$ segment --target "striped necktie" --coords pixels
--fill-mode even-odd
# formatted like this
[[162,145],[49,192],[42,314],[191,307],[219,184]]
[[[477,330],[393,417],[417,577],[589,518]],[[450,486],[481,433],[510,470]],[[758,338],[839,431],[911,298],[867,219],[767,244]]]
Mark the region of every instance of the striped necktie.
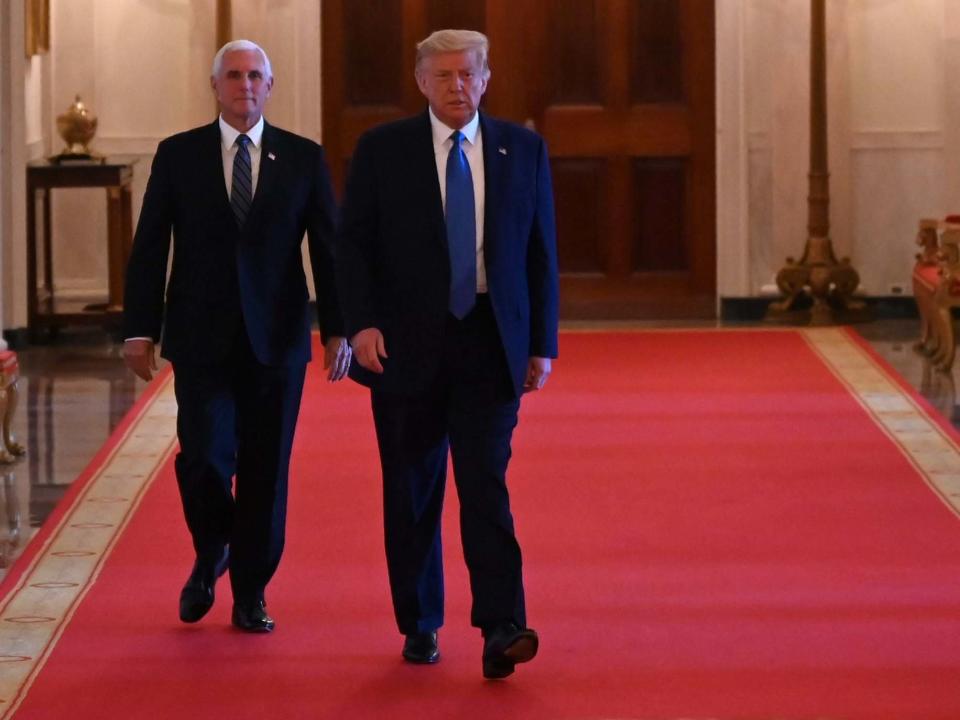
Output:
[[451,135],[452,145],[448,155],[446,170],[446,201],[445,214],[451,277],[449,293],[449,311],[459,319],[465,317],[474,306],[476,298],[476,225],[474,191],[471,170],[461,144],[465,137],[459,130]]
[[232,181],[230,202],[239,227],[243,227],[252,203],[252,178],[250,154],[247,146],[251,140],[246,134],[241,134],[236,138],[237,150],[233,161]]

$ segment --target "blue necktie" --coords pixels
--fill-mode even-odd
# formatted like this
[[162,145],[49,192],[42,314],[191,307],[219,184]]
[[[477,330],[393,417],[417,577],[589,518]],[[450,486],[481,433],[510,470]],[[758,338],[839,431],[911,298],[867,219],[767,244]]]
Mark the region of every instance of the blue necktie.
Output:
[[230,202],[239,227],[242,228],[250,209],[252,200],[252,184],[251,161],[247,146],[251,139],[246,134],[240,134],[236,139],[237,150],[234,158]]
[[446,202],[445,213],[451,276],[449,295],[449,311],[459,319],[465,318],[476,302],[476,225],[474,192],[471,171],[461,143],[464,138],[461,132],[456,131],[451,135],[452,145],[448,155],[446,170]]

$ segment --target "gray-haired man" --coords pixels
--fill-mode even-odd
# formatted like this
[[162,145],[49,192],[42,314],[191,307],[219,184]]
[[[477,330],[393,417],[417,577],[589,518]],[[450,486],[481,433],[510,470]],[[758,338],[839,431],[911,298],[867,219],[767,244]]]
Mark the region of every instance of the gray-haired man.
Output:
[[[322,149],[316,143],[265,123],[262,112],[274,82],[266,52],[247,40],[225,44],[214,59],[211,84],[222,112],[213,123],[166,138],[157,149],[143,203],[127,273],[124,320],[126,364],[140,377],[149,380],[156,368],[154,347],[162,339],[162,355],[172,362],[178,408],[176,473],[185,516],[196,554],[194,566],[180,596],[179,613],[183,622],[197,622],[212,608],[217,577],[229,568],[234,601],[232,623],[246,632],[270,632],[275,625],[265,606],[265,588],[277,567],[283,550],[289,461],[307,362],[311,355],[311,321],[300,247],[307,234],[329,380],[343,378],[350,360],[333,279],[334,202]],[[167,279],[171,232],[174,246],[172,268]]]

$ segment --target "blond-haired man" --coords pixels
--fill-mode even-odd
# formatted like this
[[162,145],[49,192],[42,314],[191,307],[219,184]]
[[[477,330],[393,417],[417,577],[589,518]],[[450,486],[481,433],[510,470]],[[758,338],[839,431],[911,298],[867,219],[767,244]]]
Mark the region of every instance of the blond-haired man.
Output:
[[553,202],[547,153],[542,138],[524,128],[489,117],[477,110],[490,78],[487,37],[474,31],[442,30],[419,43],[414,75],[429,107],[422,114],[377,128],[362,136],[351,161],[336,267],[346,326],[356,358],[350,377],[370,387],[383,476],[386,551],[395,616],[404,640],[403,655],[409,662],[430,664],[439,660],[437,631],[444,621],[440,526],[448,453],[452,456],[460,509],[462,541],[473,595],[471,622],[483,632],[482,671],[486,678],[504,678],[536,655],[540,639],[526,624],[521,555],[509,503],[506,473],[521,394],[542,389],[557,353],[558,290]]

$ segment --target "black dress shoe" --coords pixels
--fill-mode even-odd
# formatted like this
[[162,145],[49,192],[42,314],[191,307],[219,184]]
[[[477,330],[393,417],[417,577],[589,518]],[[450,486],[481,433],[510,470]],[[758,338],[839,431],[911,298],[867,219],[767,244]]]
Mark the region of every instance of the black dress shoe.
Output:
[[483,633],[485,638],[482,658],[483,676],[489,679],[505,678],[513,673],[516,664],[531,661],[537,653],[539,642],[537,632],[528,628],[520,628],[512,622],[501,624]]
[[275,624],[273,619],[267,614],[264,601],[259,600],[252,602],[234,602],[232,614],[232,625],[247,632],[256,633],[268,633],[273,631]]
[[440,658],[437,632],[411,634],[406,636],[402,652],[402,656],[406,661],[417,664],[432,664],[438,662]]
[[190,575],[180,594],[179,605],[179,616],[182,622],[195,623],[205,616],[214,604],[215,596],[215,585],[217,580],[227,569],[229,562],[229,551],[225,548],[219,562],[211,563],[197,559]]

